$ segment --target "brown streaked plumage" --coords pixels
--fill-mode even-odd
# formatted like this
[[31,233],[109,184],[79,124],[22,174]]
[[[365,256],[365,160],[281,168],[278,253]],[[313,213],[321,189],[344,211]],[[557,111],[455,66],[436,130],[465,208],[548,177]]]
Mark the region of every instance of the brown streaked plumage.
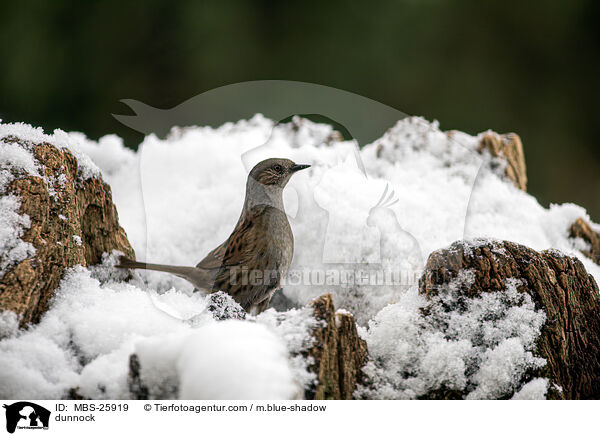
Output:
[[278,288],[290,265],[293,254],[294,238],[284,208],[282,195],[284,187],[295,172],[309,167],[311,165],[298,165],[288,159],[279,159],[271,158],[258,163],[251,171],[247,180],[245,202],[239,219],[229,238],[213,250],[194,267],[183,267],[137,262],[121,256],[118,267],[145,269],[167,272],[186,279],[199,289],[209,292],[222,291],[231,295],[246,311],[256,314],[261,312],[268,307],[271,297]]

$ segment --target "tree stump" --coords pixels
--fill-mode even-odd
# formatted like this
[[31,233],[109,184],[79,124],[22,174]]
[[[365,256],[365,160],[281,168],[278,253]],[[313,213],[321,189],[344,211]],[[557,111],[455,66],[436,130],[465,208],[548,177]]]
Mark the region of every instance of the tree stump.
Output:
[[420,283],[420,291],[429,297],[436,294],[440,286],[456,278],[460,270],[469,269],[476,275],[473,284],[462,292],[468,297],[474,297],[485,292],[501,292],[510,278],[521,279],[523,284],[517,290],[529,293],[537,306],[545,311],[547,320],[537,344],[537,353],[547,360],[547,377],[563,389],[550,394],[550,398],[579,399],[600,399],[600,296],[597,284],[578,259],[566,256],[555,250],[537,252],[527,247],[507,241],[481,243],[479,247],[457,242],[448,248],[434,252],[430,256]]
[[20,215],[29,215],[30,226],[21,239],[33,245],[35,254],[8,268],[0,279],[0,310],[12,310],[20,316],[21,325],[37,322],[48,307],[49,302],[66,269],[77,264],[86,266],[98,263],[103,253],[118,250],[131,257],[135,254],[124,231],[119,224],[116,208],[112,201],[111,189],[99,176],[83,178],[76,159],[68,149],[60,149],[49,143],[34,144],[14,137],[2,138],[3,142],[17,144],[31,151],[40,169],[41,177],[17,173],[2,195],[13,194],[21,199]]
[[319,378],[315,387],[305,392],[305,398],[318,400],[327,399],[352,399],[355,388],[362,378],[362,368],[366,362],[367,356],[367,349],[366,342],[359,337],[354,319],[349,313],[336,313],[334,307],[331,294],[326,294],[316,299],[311,303],[315,317],[319,322],[319,326],[313,331],[312,335],[315,339],[313,347],[308,351],[308,358],[312,358],[315,362],[309,367]]

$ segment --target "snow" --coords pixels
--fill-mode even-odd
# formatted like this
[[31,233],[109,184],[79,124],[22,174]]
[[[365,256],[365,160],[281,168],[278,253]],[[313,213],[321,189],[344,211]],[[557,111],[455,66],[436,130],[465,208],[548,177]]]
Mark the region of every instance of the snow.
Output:
[[[142,380],[150,386],[152,394],[157,396],[217,398],[241,398],[286,399],[295,397],[300,389],[288,360],[288,348],[283,335],[261,323],[230,320],[218,322],[205,310],[206,300],[201,294],[190,297],[175,290],[153,297],[174,304],[192,306],[204,315],[192,322],[185,322],[160,310],[144,290],[130,284],[111,282],[102,285],[82,267],[76,267],[67,274],[53,300],[52,308],[35,328],[19,332],[15,331],[16,322],[6,315],[1,318],[5,338],[0,344],[0,393],[3,398],[29,397],[34,398],[60,398],[66,396],[70,388],[78,387],[77,392],[87,398],[129,398],[126,384],[129,354],[138,353],[142,368]],[[241,382],[246,377],[249,383]]]
[[292,309],[288,311],[283,315],[270,308],[257,316],[258,322],[265,324],[278,334],[283,339],[286,344],[289,355],[294,357],[290,358],[290,365],[294,374],[294,378],[299,385],[305,388],[313,387],[316,382],[316,375],[308,370],[308,366],[314,363],[313,361],[303,357],[301,353],[306,351],[314,345],[314,339],[310,334],[311,330],[317,327],[317,322],[311,315],[311,309],[306,307],[301,309]]
[[[92,160],[82,149],[83,135],[80,133],[70,133],[57,129],[51,134],[45,134],[42,128],[36,128],[24,123],[0,123],[0,144],[5,145],[7,138],[18,138],[23,141],[35,144],[44,143],[49,143],[61,149],[68,149],[77,159],[82,178],[87,179],[96,176],[100,173],[98,166]],[[33,174],[31,163],[23,168]],[[0,153],[0,158],[3,157]]]
[[[467,398],[544,398],[550,382],[545,378],[526,378],[545,364],[533,351],[546,317],[527,296],[517,292],[518,283],[509,281],[504,292],[483,294],[464,303],[458,295],[473,277],[468,270],[439,294],[437,303],[451,309],[423,311],[430,304],[419,294],[417,280],[430,253],[465,238],[474,245],[493,239],[507,239],[539,250],[552,249],[579,258],[596,281],[600,281],[600,267],[579,252],[583,242],[569,237],[568,228],[578,217],[590,221],[585,209],[573,204],[542,206],[530,195],[517,189],[503,176],[502,161],[476,151],[479,136],[441,132],[438,125],[416,117],[401,120],[379,139],[359,150],[355,141],[343,141],[330,127],[299,119],[282,126],[260,116],[217,127],[174,128],[166,140],[147,135],[136,153],[126,148],[121,139],[112,134],[93,142],[82,134],[56,131],[51,136],[24,124],[0,124],[0,137],[13,136],[32,142],[45,141],[70,150],[79,158],[84,178],[100,174],[111,186],[120,219],[139,260],[191,266],[228,237],[240,213],[248,170],[262,158],[278,156],[313,165],[292,178],[284,196],[295,239],[294,262],[282,292],[298,308],[325,293],[332,293],[338,311],[352,313],[358,321],[360,335],[367,341],[370,359],[365,369],[373,383],[356,394],[362,398],[417,398],[441,391],[462,391]],[[73,388],[88,398],[127,398],[128,357],[134,352],[140,358],[142,379],[153,398],[292,398],[316,381],[301,353],[311,347],[310,329],[315,325],[308,308],[279,313],[271,309],[255,317],[244,317],[230,297],[193,294],[191,285],[175,277],[155,272],[134,272],[132,281],[124,283],[127,272],[114,269],[115,254],[105,254],[102,266],[72,269],[64,278],[49,310],[38,325],[18,332],[16,317],[4,313],[0,321],[0,397],[62,398]],[[19,198],[5,195],[0,204],[2,268],[35,253],[20,238],[30,222],[18,213]],[[38,175],[39,168],[29,149],[0,140],[0,185],[5,186],[18,174]],[[387,186],[389,201],[377,204]]]
[[526,384],[517,392],[513,395],[512,400],[542,400],[546,399],[546,394],[548,390],[548,380],[543,378],[535,378]]
[[12,142],[0,140],[0,194],[3,194],[0,198],[0,277],[4,276],[8,267],[13,265],[35,254],[35,249],[30,243],[24,242],[21,238],[30,226],[30,220],[28,216],[19,214],[21,203],[20,199],[14,195],[6,192],[9,185],[17,176],[29,174],[39,176],[38,167],[30,151]]
[[0,312],[0,339],[10,337],[16,334],[18,330],[18,319],[17,315],[13,312],[9,311]]
[[30,226],[30,218],[26,215],[22,215],[18,213],[21,204],[19,198],[11,194],[0,197],[0,277],[4,276],[9,266],[11,266],[35,254],[35,249],[31,243],[24,242],[21,238]]
[[[35,128],[23,123],[0,123],[0,192],[2,196],[0,200],[0,278],[4,275],[8,267],[34,255],[36,251],[32,245],[20,239],[30,226],[30,217],[18,213],[21,204],[20,199],[12,194],[5,194],[9,184],[15,180],[27,176],[40,177],[45,180],[50,196],[55,194],[55,183],[64,186],[67,177],[63,174],[55,179],[40,174],[40,166],[32,152],[33,144],[48,142],[60,148],[68,149],[78,159],[80,176],[85,179],[96,176],[100,173],[98,168],[86,154],[80,148],[82,134],[70,134],[57,129],[52,135],[45,134],[41,128]],[[60,220],[68,220],[65,216],[59,215]]]
[[291,370],[287,362],[287,349],[275,333],[263,325],[235,320],[228,320],[218,323],[214,323],[193,333],[185,342],[177,364],[182,387],[179,394],[181,399],[291,399],[297,397],[300,392],[300,386],[295,385]]
[[3,191],[8,187],[8,185],[14,178],[13,172],[24,174],[39,175],[38,166],[31,152],[20,145],[2,140],[0,144],[0,190]]
[[536,310],[530,296],[517,291],[517,281],[509,281],[505,291],[485,293],[478,297],[461,301],[461,289],[467,288],[473,279],[472,273],[464,272],[459,277],[445,287],[429,302],[414,290],[405,293],[399,303],[387,306],[369,324],[369,328],[365,335],[372,360],[366,367],[366,374],[375,381],[374,386],[361,389],[358,393],[359,397],[389,399],[412,399],[422,397],[441,389],[449,391],[467,391],[467,399],[488,399],[501,398],[516,388],[526,373],[541,368],[545,362],[532,354],[536,340],[545,321],[545,314],[540,310]]

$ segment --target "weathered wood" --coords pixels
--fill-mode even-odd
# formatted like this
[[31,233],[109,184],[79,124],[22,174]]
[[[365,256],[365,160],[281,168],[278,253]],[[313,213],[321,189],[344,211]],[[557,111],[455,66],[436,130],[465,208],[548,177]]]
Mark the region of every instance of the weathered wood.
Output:
[[312,358],[314,362],[311,366],[312,371],[317,375],[318,380],[316,386],[304,393],[307,399],[352,399],[355,388],[362,378],[362,368],[366,362],[367,354],[366,342],[360,338],[352,315],[345,313],[335,313],[332,296],[328,293],[314,300],[311,304],[313,308],[315,317],[320,325],[311,333],[314,339],[314,346],[308,351],[308,358]]
[[478,148],[479,153],[485,150],[489,151],[492,156],[503,158],[506,162],[505,174],[520,190],[527,191],[527,180],[525,159],[522,142],[519,136],[514,133],[503,134],[501,135],[494,132],[487,132],[481,136]]
[[570,236],[576,238],[580,238],[590,245],[590,250],[581,250],[583,254],[590,258],[596,263],[600,265],[600,234],[592,229],[590,225],[581,218],[579,218],[574,222],[570,228]]
[[[129,256],[135,256],[124,231],[119,224],[116,208],[112,201],[111,189],[100,176],[85,179],[81,177],[76,158],[67,149],[60,149],[48,143],[31,144],[12,137],[3,138],[3,142],[15,142],[31,150],[40,167],[40,173],[46,178],[19,174],[3,194],[11,193],[21,198],[20,213],[30,216],[31,225],[22,239],[35,247],[36,255],[11,267],[0,279],[0,310],[12,310],[20,316],[21,325],[37,322],[48,307],[49,302],[66,269],[77,264],[87,266],[100,262],[103,253],[118,250]],[[56,183],[46,182],[62,180]]]

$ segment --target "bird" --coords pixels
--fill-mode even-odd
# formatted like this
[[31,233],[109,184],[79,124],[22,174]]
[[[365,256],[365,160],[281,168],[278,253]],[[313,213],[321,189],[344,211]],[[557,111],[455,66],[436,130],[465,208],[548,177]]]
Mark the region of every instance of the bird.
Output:
[[227,293],[245,310],[252,315],[257,315],[268,308],[272,295],[279,289],[292,261],[294,246],[294,237],[284,208],[283,191],[292,175],[311,166],[306,164],[297,164],[291,160],[280,158],[271,158],[262,161],[255,165],[247,177],[245,199],[240,216],[230,236],[221,244],[208,253],[195,267],[154,264],[134,261],[124,256],[119,257],[117,268],[142,269],[166,272],[182,278],[193,284],[197,290],[213,293],[219,291]]

